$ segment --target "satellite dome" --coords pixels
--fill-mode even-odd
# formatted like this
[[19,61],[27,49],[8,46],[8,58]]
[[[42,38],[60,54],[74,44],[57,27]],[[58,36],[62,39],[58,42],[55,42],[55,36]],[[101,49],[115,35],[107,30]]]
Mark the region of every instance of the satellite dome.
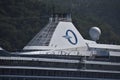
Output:
[[3,50],[1,46],[0,49],[1,50]]
[[100,39],[99,38],[101,34],[101,30],[97,27],[93,27],[89,30],[89,34],[92,39],[92,40],[96,41]]

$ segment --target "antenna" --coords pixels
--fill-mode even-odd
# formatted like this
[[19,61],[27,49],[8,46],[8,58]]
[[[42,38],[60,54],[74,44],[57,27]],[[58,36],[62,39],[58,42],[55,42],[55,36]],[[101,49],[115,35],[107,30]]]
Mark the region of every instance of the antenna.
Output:
[[53,0],[52,1],[51,13],[53,15],[55,10],[55,6],[53,2]]
[[70,5],[71,3],[70,10],[70,14],[72,14],[72,10],[73,6],[72,4],[72,0],[70,0]]

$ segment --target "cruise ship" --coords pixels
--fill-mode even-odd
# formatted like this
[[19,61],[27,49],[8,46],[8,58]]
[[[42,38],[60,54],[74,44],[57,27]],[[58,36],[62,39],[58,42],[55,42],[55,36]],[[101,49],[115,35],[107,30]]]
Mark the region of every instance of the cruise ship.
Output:
[[0,80],[120,80],[120,45],[104,44],[100,44],[96,42],[99,38],[101,34],[100,28],[96,27],[92,27],[89,32],[90,36],[91,36],[91,40],[88,40],[84,39],[80,33],[73,24],[72,22],[71,15],[69,14],[54,14],[49,18],[49,22],[48,23],[28,44],[24,47],[22,51],[18,52],[9,52],[5,50],[0,47]]

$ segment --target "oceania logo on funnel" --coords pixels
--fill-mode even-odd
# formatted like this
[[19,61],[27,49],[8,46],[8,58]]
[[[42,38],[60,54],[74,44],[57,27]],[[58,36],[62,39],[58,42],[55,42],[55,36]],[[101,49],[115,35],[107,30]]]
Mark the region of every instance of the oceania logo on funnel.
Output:
[[71,44],[76,45],[78,41],[76,34],[71,30],[67,30],[66,33],[65,37],[64,35],[63,37],[67,39]]

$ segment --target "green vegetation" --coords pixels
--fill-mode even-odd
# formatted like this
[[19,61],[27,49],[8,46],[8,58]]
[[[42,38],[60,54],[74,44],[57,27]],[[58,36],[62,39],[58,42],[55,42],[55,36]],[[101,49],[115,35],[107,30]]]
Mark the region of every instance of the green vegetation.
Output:
[[120,23],[119,25],[120,17],[120,4],[119,6],[120,0],[0,0],[0,46],[10,51],[13,51],[22,49],[33,37],[36,33],[37,33],[47,24],[49,16],[54,12],[60,12],[64,13],[65,12],[69,12],[72,14],[73,22],[84,38],[89,39],[89,34],[88,32],[90,28],[94,26],[98,26],[102,31],[102,34],[100,40],[97,42],[102,43],[120,44],[120,35],[119,37],[120,31]]

